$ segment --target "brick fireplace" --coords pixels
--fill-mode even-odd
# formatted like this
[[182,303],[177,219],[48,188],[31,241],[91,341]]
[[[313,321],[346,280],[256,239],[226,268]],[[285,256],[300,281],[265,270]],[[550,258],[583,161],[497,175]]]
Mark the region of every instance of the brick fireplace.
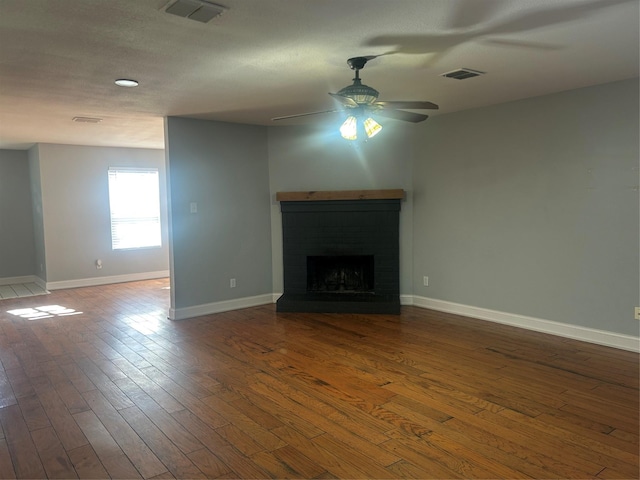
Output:
[[366,190],[360,191],[317,192],[279,192],[276,197],[281,203],[283,238],[284,293],[277,302],[277,311],[290,312],[381,313],[400,314],[399,289],[399,220],[400,204],[405,192],[401,190]]

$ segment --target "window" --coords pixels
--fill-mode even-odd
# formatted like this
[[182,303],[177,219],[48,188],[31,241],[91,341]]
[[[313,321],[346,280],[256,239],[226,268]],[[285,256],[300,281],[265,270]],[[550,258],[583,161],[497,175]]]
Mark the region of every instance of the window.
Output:
[[109,168],[108,174],[112,246],[113,250],[161,246],[159,187],[159,176],[158,169],[152,168]]

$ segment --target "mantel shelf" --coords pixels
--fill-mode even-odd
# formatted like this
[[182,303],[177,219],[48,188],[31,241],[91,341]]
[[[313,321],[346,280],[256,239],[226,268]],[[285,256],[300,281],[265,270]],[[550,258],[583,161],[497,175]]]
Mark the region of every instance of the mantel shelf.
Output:
[[314,191],[292,192],[276,192],[276,200],[281,202],[290,201],[320,201],[343,200],[359,200],[404,199],[404,190],[400,189],[386,189],[382,190],[354,190],[332,191]]

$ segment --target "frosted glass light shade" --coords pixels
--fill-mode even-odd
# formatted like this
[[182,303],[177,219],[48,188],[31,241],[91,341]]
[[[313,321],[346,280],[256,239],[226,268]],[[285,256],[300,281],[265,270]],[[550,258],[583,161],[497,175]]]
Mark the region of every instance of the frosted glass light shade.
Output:
[[364,121],[364,128],[368,138],[370,138],[374,136],[382,130],[382,126],[373,119],[370,117]]
[[340,132],[342,137],[348,140],[357,140],[357,118],[351,114],[340,127]]
[[366,118],[364,121],[353,115],[349,115],[341,126],[340,131],[342,137],[348,140],[357,140],[358,136],[358,132],[367,134],[367,138],[371,138],[382,130],[382,126],[370,117]]

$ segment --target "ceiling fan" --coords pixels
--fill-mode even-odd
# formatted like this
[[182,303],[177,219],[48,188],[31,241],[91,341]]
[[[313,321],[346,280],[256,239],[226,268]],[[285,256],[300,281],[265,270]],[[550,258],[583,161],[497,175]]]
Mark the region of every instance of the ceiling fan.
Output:
[[377,101],[379,92],[372,87],[362,84],[359,73],[369,60],[376,58],[376,55],[348,58],[347,63],[351,69],[356,71],[353,84],[343,88],[336,93],[328,93],[339,104],[339,108],[330,110],[297,114],[273,118],[274,121],[328,113],[344,112],[350,115],[340,129],[343,137],[352,140],[356,139],[357,122],[360,118],[368,137],[371,137],[380,131],[382,127],[370,117],[371,114],[414,123],[418,123],[427,119],[429,115],[405,111],[401,109],[419,110],[426,109],[439,109],[438,105],[427,101]]

